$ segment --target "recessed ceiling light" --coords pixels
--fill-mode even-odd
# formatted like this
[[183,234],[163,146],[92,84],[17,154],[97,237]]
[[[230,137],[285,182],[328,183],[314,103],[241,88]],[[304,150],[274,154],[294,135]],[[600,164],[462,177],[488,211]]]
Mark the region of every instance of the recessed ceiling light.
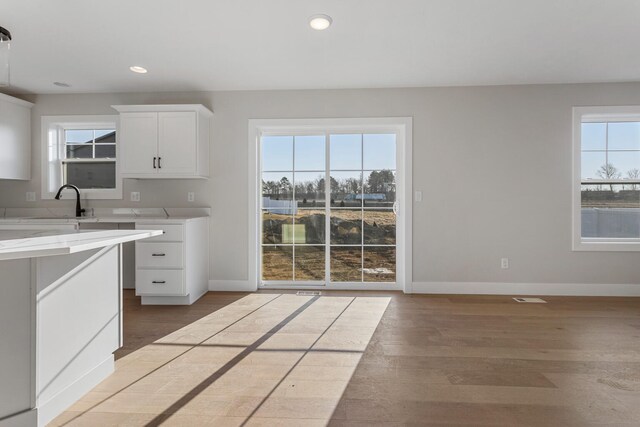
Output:
[[143,74],[147,73],[147,69],[143,67],[139,66],[132,66],[128,68],[133,72],[141,74]]
[[71,86],[71,85],[68,84],[63,82],[56,82],[58,81],[52,83],[55,85],[55,86],[67,88]]
[[309,18],[309,24],[313,29],[318,30],[324,30],[328,28],[332,23],[332,19],[330,16],[323,14],[318,14]]

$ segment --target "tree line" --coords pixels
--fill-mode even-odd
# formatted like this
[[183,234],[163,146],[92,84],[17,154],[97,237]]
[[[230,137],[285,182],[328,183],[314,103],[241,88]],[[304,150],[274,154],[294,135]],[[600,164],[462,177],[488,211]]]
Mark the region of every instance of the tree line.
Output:
[[[294,187],[297,199],[304,198],[313,199],[324,198],[325,188],[325,178],[320,175],[314,180],[307,180],[293,183],[285,176],[276,181],[268,181],[262,180],[262,187],[263,195],[276,200],[281,199],[288,199],[292,198]],[[395,177],[392,171],[388,170],[372,171],[364,181],[364,192],[368,194],[375,193],[385,194],[389,199],[395,192]],[[361,173],[359,178],[352,177],[341,179],[330,177],[330,188],[333,195],[341,198],[349,194],[360,194],[362,190],[362,184],[363,178]]]
[[[640,180],[640,169],[634,168],[628,171],[626,177],[624,177],[617,167],[610,163],[606,163],[597,170],[596,175],[600,178],[606,180],[623,179],[636,180]],[[623,185],[623,190],[627,185],[630,189],[635,190],[640,189],[640,184],[635,183],[631,184],[617,184],[618,185]],[[613,186],[616,184],[608,184],[609,190],[613,192],[614,190]],[[599,185],[595,191],[603,191],[603,185]],[[585,191],[594,191],[588,189]]]

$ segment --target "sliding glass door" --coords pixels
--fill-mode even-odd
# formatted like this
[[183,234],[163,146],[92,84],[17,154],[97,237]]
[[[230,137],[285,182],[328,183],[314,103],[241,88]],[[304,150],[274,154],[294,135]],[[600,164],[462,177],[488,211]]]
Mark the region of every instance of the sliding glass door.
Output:
[[313,134],[265,134],[260,137],[261,215],[261,240],[260,263],[261,284],[302,286],[361,285],[369,283],[396,283],[396,133],[338,133],[326,132]]

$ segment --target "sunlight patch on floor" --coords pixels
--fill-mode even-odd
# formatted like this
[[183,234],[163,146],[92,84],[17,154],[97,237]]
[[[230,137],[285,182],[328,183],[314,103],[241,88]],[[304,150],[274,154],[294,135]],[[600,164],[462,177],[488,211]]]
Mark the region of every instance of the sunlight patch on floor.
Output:
[[51,425],[188,425],[325,425],[333,413],[390,301],[388,297],[354,297],[298,296],[291,294],[251,294],[118,360],[115,372],[55,420]]

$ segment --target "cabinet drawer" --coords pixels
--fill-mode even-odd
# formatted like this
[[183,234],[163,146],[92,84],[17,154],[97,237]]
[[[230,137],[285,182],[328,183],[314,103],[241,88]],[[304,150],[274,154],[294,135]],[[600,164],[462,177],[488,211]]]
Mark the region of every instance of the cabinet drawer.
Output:
[[176,295],[186,295],[184,286],[183,273],[183,269],[169,270],[156,270],[138,269],[136,272],[136,295],[153,296]]
[[137,268],[184,268],[183,257],[183,243],[148,243],[140,242],[136,247],[136,264]]
[[140,224],[136,223],[136,229],[143,230],[164,230],[162,235],[146,239],[140,243],[147,242],[156,241],[158,242],[163,241],[182,242],[184,239],[184,226],[180,224]]

